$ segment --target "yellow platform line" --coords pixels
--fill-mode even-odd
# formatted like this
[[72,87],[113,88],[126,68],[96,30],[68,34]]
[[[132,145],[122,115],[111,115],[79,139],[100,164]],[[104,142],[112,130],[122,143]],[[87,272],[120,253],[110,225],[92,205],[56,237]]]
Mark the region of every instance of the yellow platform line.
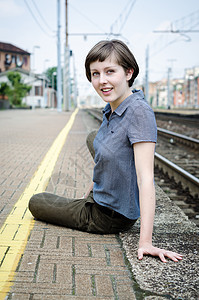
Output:
[[15,271],[26,246],[29,234],[35,224],[32,216],[28,209],[28,203],[30,198],[33,194],[45,191],[50,177],[51,176],[57,160],[66,140],[68,134],[74,122],[78,109],[76,109],[71,116],[65,127],[64,127],[55,140],[24,191],[14,206],[11,212],[0,229],[0,299],[4,300],[11,287],[14,283]]

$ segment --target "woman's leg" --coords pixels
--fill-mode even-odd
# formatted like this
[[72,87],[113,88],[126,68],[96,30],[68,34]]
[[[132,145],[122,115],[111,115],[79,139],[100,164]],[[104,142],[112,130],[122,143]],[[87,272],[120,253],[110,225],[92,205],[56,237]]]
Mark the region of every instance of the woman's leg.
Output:
[[[58,196],[54,194],[44,192],[44,193],[35,194],[31,198],[29,202],[29,209],[34,217],[37,219],[47,222],[72,228],[83,230],[87,230],[88,224],[90,217],[90,211],[91,207],[94,202],[92,197],[89,194],[88,197],[84,199],[71,199],[63,197]],[[94,131],[89,134],[87,138],[86,143],[91,154],[94,159],[94,153],[93,142],[96,135],[98,131]]]
[[53,194],[44,192],[44,193],[35,194],[31,198],[29,202],[29,209],[32,214],[36,219],[50,223],[67,227],[81,230],[86,231],[88,226],[89,221],[90,207],[94,200],[89,196],[85,199],[70,199],[63,197],[58,196]]
[[135,221],[128,220],[124,217],[113,211],[105,208],[106,212],[103,212],[99,205],[93,200],[93,192],[90,192],[89,196],[85,199],[69,199],[52,194],[48,193],[43,193],[37,194],[31,197],[29,204],[29,208],[32,214],[36,219],[50,223],[66,227],[89,232],[103,234],[117,233],[120,231],[129,229],[133,225]]
[[95,138],[98,131],[96,130],[91,132],[90,132],[87,137],[86,142],[88,148],[93,158],[94,158],[95,154],[95,151],[93,146],[93,142]]

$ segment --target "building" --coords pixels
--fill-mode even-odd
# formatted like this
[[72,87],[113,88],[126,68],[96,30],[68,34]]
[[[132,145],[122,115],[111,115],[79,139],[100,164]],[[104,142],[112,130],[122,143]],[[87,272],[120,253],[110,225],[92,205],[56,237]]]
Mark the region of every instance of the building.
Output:
[[[162,79],[164,80],[153,82],[149,82],[148,95],[148,101],[151,106],[155,108],[155,107],[159,107],[166,108],[167,106],[167,81],[166,79]],[[144,93],[145,91],[145,89],[143,85],[138,85],[138,84],[133,87],[138,90],[141,89]]]
[[[49,81],[46,77],[45,75],[41,74],[42,75],[30,73],[21,69],[16,68],[11,71],[17,72],[21,75],[22,81],[26,84],[32,86],[32,88],[27,96],[23,98],[23,104],[24,102],[27,106],[36,107],[50,107],[54,108],[58,106],[57,105],[56,91],[50,87],[49,86]],[[0,73],[0,83],[3,82],[9,82],[7,76],[8,71],[7,71]],[[6,103],[5,102],[4,108],[8,108],[10,106]]]
[[[148,102],[152,107],[157,108],[157,107],[166,109],[171,108],[183,108],[192,109],[199,108],[199,67],[192,67],[194,68],[185,69],[184,78],[176,79],[170,79],[168,83],[168,79],[163,79],[159,81],[153,82],[149,82],[148,91],[149,89],[148,98]],[[135,84],[135,89],[140,89],[144,91],[144,85],[139,84]]]
[[175,107],[178,108],[186,106],[185,105],[185,101],[184,84],[184,79],[174,79],[176,80],[172,80],[173,99],[172,103],[174,108]]
[[11,44],[7,43],[0,42],[0,73],[3,72],[14,69],[15,68],[19,68],[25,71],[31,72],[30,71],[30,53],[19,48]]
[[185,70],[185,81],[184,85],[185,101],[185,106],[187,107],[198,108],[199,106],[199,67],[194,67]]
[[[12,71],[20,73],[23,82],[28,85],[32,86],[30,93],[23,99],[23,103],[27,104],[28,106],[37,107],[57,107],[56,91],[49,87],[49,81],[44,74],[36,74],[31,71],[31,59],[30,61],[31,54],[28,52],[11,44],[0,42],[0,82],[8,82],[7,73]],[[1,107],[8,108],[9,106],[6,100],[2,100],[0,95]]]

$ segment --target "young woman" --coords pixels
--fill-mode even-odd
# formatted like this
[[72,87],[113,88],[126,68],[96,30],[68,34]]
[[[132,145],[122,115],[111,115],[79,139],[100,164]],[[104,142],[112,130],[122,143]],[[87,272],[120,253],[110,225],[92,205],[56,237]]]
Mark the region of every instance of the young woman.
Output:
[[94,158],[95,163],[93,179],[93,183],[83,199],[69,199],[46,193],[35,194],[30,200],[29,207],[32,213],[37,219],[85,231],[104,234],[109,233],[117,233],[130,228],[141,215],[141,222],[138,257],[141,260],[145,254],[159,256],[162,262],[166,262],[165,256],[174,261],[183,259],[180,254],[152,246],[152,237],[155,207],[155,193],[153,169],[155,145],[157,137],[157,132],[154,114],[141,91],[132,91],[131,87],[139,72],[139,68],[133,55],[129,49],[122,41],[116,40],[102,41],[95,45],[87,55],[85,63],[86,75],[96,91],[107,104],[104,110],[103,121],[98,132],[92,132],[87,139],[87,145]]

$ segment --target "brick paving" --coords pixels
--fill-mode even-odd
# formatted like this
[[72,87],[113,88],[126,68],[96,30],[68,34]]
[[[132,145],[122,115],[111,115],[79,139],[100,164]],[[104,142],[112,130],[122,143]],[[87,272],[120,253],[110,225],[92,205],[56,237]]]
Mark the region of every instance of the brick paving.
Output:
[[[134,283],[123,256],[123,252],[116,235],[99,235],[86,233],[37,221],[30,235],[27,246],[21,258],[17,268],[14,283],[6,299],[18,300],[85,299],[136,299],[133,287]],[[0,190],[1,197],[0,208],[0,223],[2,224],[33,175],[37,167],[50,147],[53,141],[70,117],[71,113],[59,113],[52,111],[36,111],[8,111],[0,112],[0,120],[1,128],[6,128],[0,132],[0,144],[1,148],[0,159],[1,163]],[[93,161],[87,149],[85,142],[87,134],[97,126],[94,120],[85,112],[80,109],[56,164],[55,168],[47,186],[47,191],[68,197],[81,197],[89,186],[92,179]]]
[[0,195],[1,199],[0,204],[0,226],[4,223],[5,219],[12,209],[15,202],[16,202],[28,183],[31,179],[39,164],[52,144],[54,140],[66,123],[70,116],[70,113],[64,113],[59,115],[52,111],[45,112],[41,111],[12,111],[0,111],[0,129],[1,127],[0,136]]

